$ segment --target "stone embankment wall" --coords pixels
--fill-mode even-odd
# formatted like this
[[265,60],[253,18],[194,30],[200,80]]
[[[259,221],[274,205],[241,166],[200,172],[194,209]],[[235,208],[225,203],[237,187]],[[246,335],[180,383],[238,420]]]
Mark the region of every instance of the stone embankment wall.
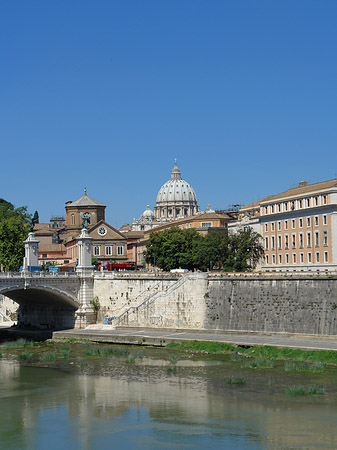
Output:
[[123,326],[184,329],[198,329],[226,331],[246,331],[271,333],[280,332],[325,335],[337,335],[337,277],[306,275],[255,276],[251,275],[216,275],[201,273],[189,273],[185,275],[157,274],[101,274],[95,276],[94,295],[98,296],[101,306],[99,321],[106,317],[110,318],[111,323],[119,327]]
[[206,315],[204,325],[206,329],[213,329],[264,332],[280,332],[325,335],[337,335],[337,278],[330,278],[321,276],[309,277],[288,277],[282,276],[271,279],[262,277],[254,278],[232,278],[208,277],[208,289],[205,295],[206,307]]
[[16,320],[16,312],[19,305],[17,303],[5,296],[0,294],[0,323],[9,321]]
[[207,276],[203,274],[189,274],[185,275],[169,274],[146,274],[142,275],[126,274],[110,274],[95,275],[94,295],[98,297],[101,307],[99,314],[99,320],[107,320],[113,324],[119,326],[175,328],[203,328],[205,314],[205,304],[203,298],[207,285]]

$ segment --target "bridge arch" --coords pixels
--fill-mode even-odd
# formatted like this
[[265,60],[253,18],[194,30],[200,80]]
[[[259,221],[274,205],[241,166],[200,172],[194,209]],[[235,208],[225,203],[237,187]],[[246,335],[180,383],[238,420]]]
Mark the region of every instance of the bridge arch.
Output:
[[18,280],[9,285],[0,287],[0,294],[4,295],[15,301],[19,306],[18,311],[18,326],[27,328],[52,329],[56,330],[69,328],[73,328],[75,323],[75,314],[80,305],[75,295],[58,288],[57,286],[49,285],[32,285],[28,286],[24,281]]
[[45,286],[35,286],[27,288],[19,284],[17,285],[13,285],[0,289],[0,294],[5,295],[21,305],[29,304],[30,305],[39,304],[44,305],[57,304],[61,304],[66,307],[70,307],[76,309],[80,306],[77,300],[70,294],[55,287]]

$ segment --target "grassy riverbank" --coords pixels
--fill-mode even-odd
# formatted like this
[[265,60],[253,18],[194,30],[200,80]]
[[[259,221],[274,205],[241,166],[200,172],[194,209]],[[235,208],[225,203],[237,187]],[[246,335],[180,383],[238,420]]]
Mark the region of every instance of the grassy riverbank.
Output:
[[214,342],[186,341],[180,344],[170,344],[165,347],[148,347],[94,343],[90,341],[74,339],[63,339],[35,342],[22,339],[4,342],[0,347],[0,359],[16,361],[20,365],[31,367],[55,369],[78,374],[111,376],[118,371],[120,377],[137,377],[146,373],[158,377],[208,377],[210,373],[212,381],[220,390],[232,389],[250,392],[286,396],[316,396],[336,395],[337,361],[337,352],[329,351],[310,351],[271,347],[243,347]]
[[282,348],[270,346],[254,346],[248,347],[234,346],[230,344],[204,341],[186,341],[179,344],[173,343],[167,345],[166,348],[173,349],[184,352],[188,352],[209,354],[214,356],[224,354],[239,354],[247,358],[263,358],[277,360],[311,361],[318,362],[325,364],[330,364],[337,365],[337,351],[325,350],[317,350],[313,351],[287,348]]
[[[172,358],[172,351],[179,359],[179,355],[200,356],[217,360],[221,360],[226,359],[247,361],[252,360],[288,361],[287,370],[292,370],[290,362],[293,362],[293,367],[300,367],[299,364],[304,368],[306,362],[313,367],[321,367],[318,365],[333,365],[337,366],[337,351],[327,350],[315,350],[315,351],[267,346],[235,346],[230,344],[207,341],[186,341],[181,343],[171,343],[162,348],[157,348],[157,352],[164,357]],[[120,356],[129,354],[131,346],[126,345],[104,344],[98,344],[90,341],[71,338],[67,339],[61,339],[49,340],[45,342],[36,342],[21,338],[16,340],[3,342],[0,346],[0,357],[7,352],[16,351],[29,348],[33,355],[43,353],[43,349],[48,349],[52,348],[59,349],[51,359],[66,358],[70,357],[71,353],[81,354],[82,348],[84,357],[102,357],[112,355],[116,355]],[[134,354],[140,354],[139,350],[134,350]],[[48,356],[41,359],[47,360]]]

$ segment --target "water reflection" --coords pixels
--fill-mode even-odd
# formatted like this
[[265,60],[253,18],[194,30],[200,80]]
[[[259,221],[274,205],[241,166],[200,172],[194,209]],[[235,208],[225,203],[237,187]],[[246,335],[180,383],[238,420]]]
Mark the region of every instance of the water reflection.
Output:
[[0,360],[0,398],[2,415],[0,421],[0,447],[8,449],[106,449],[110,448],[137,449],[233,448],[238,449],[326,448],[331,449],[337,448],[336,427],[337,423],[336,404],[334,399],[319,401],[309,399],[295,400],[279,396],[261,395],[247,390],[224,388],[212,378],[212,372],[204,372],[203,376],[169,375],[163,370],[132,367],[122,370],[122,366],[104,376],[76,375],[54,370],[23,367],[13,361]]

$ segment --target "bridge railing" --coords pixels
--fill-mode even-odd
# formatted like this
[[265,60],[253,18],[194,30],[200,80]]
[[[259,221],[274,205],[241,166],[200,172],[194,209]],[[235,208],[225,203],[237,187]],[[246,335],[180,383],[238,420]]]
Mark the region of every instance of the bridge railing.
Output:
[[295,278],[308,277],[337,277],[337,271],[319,270],[306,271],[302,270],[291,270],[283,271],[265,271],[243,272],[208,272],[208,276],[211,278],[280,278],[297,277]]
[[15,278],[19,277],[26,278],[28,277],[33,278],[61,278],[73,277],[78,276],[76,272],[71,272],[53,273],[45,272],[41,271],[42,272],[0,272],[0,278],[11,278],[15,277]]
[[183,274],[158,271],[159,272],[139,271],[121,272],[117,271],[94,271],[95,278],[111,278],[119,279],[136,278],[159,279],[165,278],[166,279],[176,279],[180,278]]

